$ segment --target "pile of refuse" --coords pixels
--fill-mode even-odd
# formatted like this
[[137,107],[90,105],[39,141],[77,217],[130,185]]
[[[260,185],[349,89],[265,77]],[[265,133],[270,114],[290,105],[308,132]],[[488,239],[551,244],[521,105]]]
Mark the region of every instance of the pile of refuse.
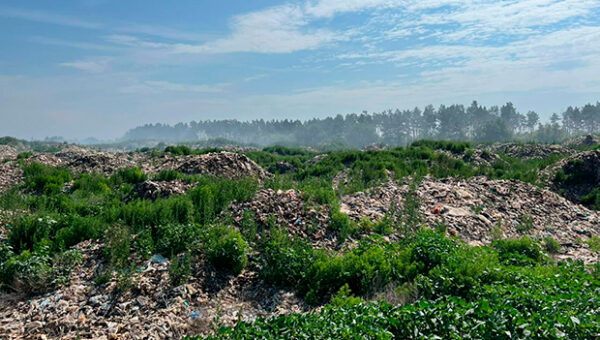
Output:
[[129,201],[138,198],[146,200],[155,200],[159,198],[166,198],[172,196],[185,194],[190,189],[194,187],[194,184],[186,182],[182,180],[164,181],[158,181],[146,180],[146,181],[139,183],[134,187],[126,201]]
[[0,163],[0,193],[2,193],[21,182],[22,182],[23,178],[23,172],[21,167],[14,161],[7,161],[9,162]]
[[575,137],[577,138],[572,138],[564,142],[565,147],[576,148],[586,148],[594,146],[600,144],[600,136],[595,135],[585,135],[587,136]]
[[7,145],[0,145],[0,162],[4,162],[6,160],[14,160],[17,156],[18,152],[14,147]]
[[209,153],[201,155],[187,156],[182,159],[182,163],[178,164],[176,168],[179,172],[186,174],[198,174],[220,176],[231,178],[252,177],[263,180],[271,176],[270,174],[252,160],[243,154],[228,152],[222,152],[218,153]]
[[[416,195],[421,202],[420,209],[428,225],[445,224],[450,234],[456,236],[473,245],[487,245],[495,238],[514,238],[528,235],[540,239],[551,236],[562,245],[562,250],[558,257],[580,259],[588,262],[597,261],[597,255],[590,250],[585,241],[591,236],[600,234],[600,214],[573,203],[550,190],[542,189],[533,185],[514,180],[489,180],[484,177],[475,177],[467,180],[451,179],[435,180],[427,177],[416,189]],[[366,192],[361,192],[341,198],[341,210],[357,221],[364,216],[376,221],[387,213],[401,213],[404,199],[410,190],[408,185],[397,185],[392,181]]]
[[531,159],[541,159],[546,158],[554,154],[571,154],[575,151],[567,147],[561,145],[551,144],[526,144],[504,143],[497,143],[483,147],[483,149],[493,153],[497,153],[504,154],[512,158]]
[[126,292],[120,291],[115,277],[103,284],[95,284],[94,277],[103,265],[102,245],[96,242],[85,241],[77,246],[83,257],[83,263],[72,272],[70,284],[44,295],[27,298],[9,294],[0,295],[0,339],[178,339],[191,334],[206,334],[223,325],[235,325],[238,320],[252,321],[259,317],[301,312],[307,308],[297,295],[264,284],[256,272],[248,270],[236,277],[206,272],[197,268],[192,279],[189,283],[174,287],[170,283],[168,267],[170,261],[160,255],[155,255],[137,270],[132,279],[132,288]]
[[259,235],[264,230],[273,227],[284,227],[290,235],[297,236],[307,240],[317,247],[323,248],[330,247],[336,243],[336,235],[327,228],[329,224],[329,214],[327,206],[308,206],[304,201],[300,192],[293,189],[285,191],[280,190],[276,191],[271,189],[264,189],[258,191],[251,201],[231,204],[229,208],[235,225],[239,227],[244,223],[244,212],[251,212],[258,227]]
[[570,157],[564,159],[555,164],[552,168],[544,172],[548,179],[548,183],[554,191],[560,192],[566,198],[574,202],[580,202],[581,198],[589,193],[595,188],[600,187],[600,150],[592,150],[578,153]]

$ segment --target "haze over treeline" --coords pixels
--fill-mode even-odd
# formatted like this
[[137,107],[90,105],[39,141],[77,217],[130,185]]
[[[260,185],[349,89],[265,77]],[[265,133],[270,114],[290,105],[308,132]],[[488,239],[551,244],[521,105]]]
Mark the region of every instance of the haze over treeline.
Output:
[[550,143],[560,141],[572,135],[600,133],[600,102],[579,107],[569,107],[560,114],[554,113],[548,122],[542,122],[538,113],[531,111],[521,114],[511,102],[498,106],[484,107],[474,101],[467,107],[457,104],[435,108],[431,105],[410,110],[389,110],[378,113],[368,113],[341,115],[304,121],[298,120],[266,120],[260,119],[249,121],[227,120],[209,120],[171,125],[163,124],[149,124],[129,130],[124,136],[123,140],[158,140],[172,142],[184,142],[222,138],[237,142],[264,145],[283,143],[306,145],[316,145],[330,143],[337,143],[359,147],[375,143],[383,143],[391,145],[404,145],[419,139],[441,139],[446,140],[486,142],[518,140]]

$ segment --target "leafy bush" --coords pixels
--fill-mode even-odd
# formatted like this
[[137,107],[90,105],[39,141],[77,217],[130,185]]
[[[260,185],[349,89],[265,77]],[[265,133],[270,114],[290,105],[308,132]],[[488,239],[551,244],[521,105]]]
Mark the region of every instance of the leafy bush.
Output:
[[496,249],[499,253],[500,260],[513,264],[519,264],[540,263],[545,261],[546,257],[542,250],[542,248],[540,244],[527,236],[525,236],[520,239],[506,239],[496,240],[492,242],[492,247]]
[[169,153],[170,153],[175,156],[188,155],[192,154],[192,149],[187,146],[181,145],[179,146],[169,146],[165,148],[164,152]]
[[286,287],[294,287],[305,280],[306,270],[315,262],[317,258],[325,256],[322,252],[315,250],[307,243],[299,240],[290,240],[285,230],[274,228],[270,230],[268,242],[263,246],[261,254],[261,268],[260,273],[262,277],[266,282],[275,284]]
[[175,170],[168,170],[164,169],[166,170],[162,170],[154,176],[154,180],[161,181],[172,181],[174,180],[183,178],[184,176],[183,174]]
[[339,234],[342,241],[343,240],[358,231],[358,227],[355,222],[350,219],[348,215],[340,212],[333,212],[331,215],[329,228]]
[[544,237],[544,247],[548,253],[552,254],[556,254],[560,252],[561,246],[559,242],[554,239],[550,237],[546,237],[545,239]]
[[581,204],[585,205],[591,209],[598,210],[600,210],[600,188],[595,188],[595,189],[590,192],[590,193],[586,195],[581,198]]
[[207,258],[214,266],[230,270],[235,274],[239,274],[245,268],[248,261],[247,255],[248,251],[248,246],[239,232],[226,226],[213,227],[208,230],[204,246]]
[[411,262],[415,262],[420,272],[426,273],[443,262],[450,254],[456,251],[457,247],[454,242],[448,239],[442,234],[429,229],[422,229],[421,231],[417,232],[411,241],[410,245],[411,251]]
[[107,229],[105,233],[105,245],[103,251],[105,257],[110,264],[116,268],[123,269],[130,267],[131,263],[129,258],[130,254],[130,246],[131,242],[128,228],[116,225]]
[[155,245],[155,251],[169,257],[172,254],[176,255],[190,249],[196,239],[198,239],[200,232],[199,228],[195,225],[191,224],[168,224],[164,225],[161,225],[156,228]]
[[37,163],[33,163],[23,166],[23,171],[25,179],[25,187],[31,191],[50,195],[60,193],[64,184],[72,179],[72,175],[70,171],[66,169],[47,166]]
[[111,177],[111,181],[116,184],[120,184],[124,183],[131,184],[136,184],[144,181],[147,179],[147,175],[143,173],[141,169],[133,167],[128,168],[124,168],[120,169]]
[[187,283],[191,274],[192,259],[190,253],[185,253],[180,256],[173,256],[171,262],[169,266],[169,274],[170,282],[172,286],[178,286],[182,284]]
[[595,251],[596,252],[600,252],[600,237],[596,235],[593,235],[587,242],[591,250]]

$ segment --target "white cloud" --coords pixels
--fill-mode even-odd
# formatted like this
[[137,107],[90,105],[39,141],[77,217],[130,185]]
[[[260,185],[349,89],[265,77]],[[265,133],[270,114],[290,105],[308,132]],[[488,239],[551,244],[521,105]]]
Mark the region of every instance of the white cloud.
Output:
[[113,58],[107,57],[95,57],[97,58],[83,60],[79,60],[68,62],[61,63],[60,65],[65,67],[69,67],[77,69],[81,71],[93,73],[98,73],[106,71],[109,67],[109,64],[112,62]]
[[231,23],[232,33],[228,37],[212,41],[201,45],[179,44],[174,46],[174,53],[220,53],[243,52],[268,53],[289,53],[301,50],[313,49],[342,38],[335,33],[324,29],[310,29],[306,27],[309,23],[304,12],[299,6],[291,5],[283,5],[234,17]]
[[164,81],[145,81],[137,84],[125,86],[119,90],[123,93],[138,94],[158,94],[166,92],[178,92],[201,93],[214,94],[223,92],[224,90],[230,84],[223,83],[211,85],[199,85],[176,83]]

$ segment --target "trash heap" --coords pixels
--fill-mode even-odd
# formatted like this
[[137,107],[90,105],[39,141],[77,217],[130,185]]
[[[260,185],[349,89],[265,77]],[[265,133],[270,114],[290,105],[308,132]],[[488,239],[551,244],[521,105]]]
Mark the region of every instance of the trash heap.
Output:
[[[600,214],[573,203],[551,191],[515,180],[488,180],[483,177],[475,177],[467,180],[451,179],[435,180],[428,178],[421,183],[416,191],[421,203],[420,209],[429,225],[444,223],[451,235],[457,236],[473,245],[489,244],[494,238],[520,237],[526,234],[536,238],[553,237],[564,247],[558,258],[575,258],[589,262],[597,260],[597,255],[590,251],[585,241],[590,237],[600,233]],[[355,220],[365,217],[375,220],[392,211],[401,212],[403,198],[409,191],[408,185],[399,185],[390,182],[369,191],[341,197],[341,210]]]
[[323,248],[330,247],[336,243],[336,236],[327,227],[329,223],[329,213],[326,206],[318,206],[310,207],[304,201],[300,192],[293,189],[285,191],[280,190],[276,191],[271,189],[264,189],[258,191],[251,201],[239,203],[233,203],[229,208],[235,225],[239,227],[243,224],[244,212],[249,211],[254,214],[256,224],[259,228],[259,233],[272,227],[282,227],[286,229],[290,235],[297,236],[307,240],[315,246]]
[[525,144],[503,143],[496,143],[485,147],[482,149],[495,153],[501,153],[513,158],[532,159],[541,159],[546,158],[553,154],[571,154],[575,151],[567,147],[561,145],[551,144],[552,145],[544,144]]
[[[574,202],[580,202],[581,198],[589,193],[595,188],[600,187],[600,150],[589,151],[581,152],[560,161],[550,169],[545,171],[549,184],[554,191],[561,192],[564,197]],[[556,176],[560,171],[563,176]]]
[[184,194],[195,185],[182,180],[164,181],[158,181],[146,180],[146,181],[139,183],[134,187],[126,201],[129,201],[138,198],[146,200],[155,200],[159,198],[166,198],[171,196]]
[[20,166],[14,161],[7,161],[9,162],[0,163],[0,193],[2,193],[19,183],[23,180],[23,172]]
[[176,165],[175,169],[185,174],[198,174],[220,176],[231,178],[253,177],[258,179],[263,180],[271,176],[270,174],[248,157],[242,154],[227,152],[222,152],[218,153],[210,153],[199,155],[187,156],[183,158],[181,164]]
[[237,277],[228,276],[218,273],[197,271],[189,283],[174,288],[170,284],[168,267],[170,261],[159,255],[155,255],[135,272],[132,278],[133,287],[128,292],[118,293],[116,278],[112,278],[109,282],[97,285],[94,281],[95,274],[103,265],[102,244],[87,241],[76,246],[83,254],[83,264],[74,271],[69,284],[50,293],[28,299],[6,294],[0,296],[0,339],[178,339],[190,334],[205,334],[222,325],[234,325],[238,320],[251,321],[259,317],[301,312],[307,308],[295,294],[280,290],[264,284],[255,272],[247,270]]
[[6,160],[14,160],[17,156],[18,152],[14,147],[7,145],[0,145],[0,162],[4,162]]

